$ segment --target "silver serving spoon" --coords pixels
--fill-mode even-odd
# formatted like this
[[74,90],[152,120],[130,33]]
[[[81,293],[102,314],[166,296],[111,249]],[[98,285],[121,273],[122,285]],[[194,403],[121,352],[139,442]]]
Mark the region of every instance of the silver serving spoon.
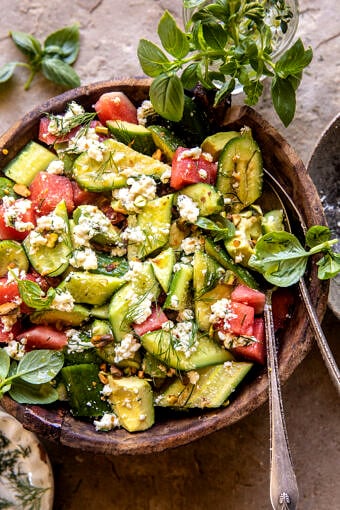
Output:
[[[340,372],[336,362],[330,349],[326,338],[323,332],[319,321],[311,300],[307,287],[303,278],[299,279],[299,289],[307,311],[309,319],[313,328],[316,340],[325,364],[328,370],[331,379],[339,395],[340,395]],[[307,231],[307,227],[301,214],[294,202],[289,195],[277,180],[266,170],[264,170],[266,176],[283,209],[285,210],[283,199],[293,212],[300,224],[302,230],[305,235]],[[287,213],[285,213],[289,228],[290,228]]]

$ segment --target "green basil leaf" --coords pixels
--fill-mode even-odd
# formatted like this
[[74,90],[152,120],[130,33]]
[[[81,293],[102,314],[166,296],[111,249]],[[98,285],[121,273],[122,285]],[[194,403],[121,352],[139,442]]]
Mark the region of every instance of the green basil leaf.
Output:
[[6,351],[4,349],[0,349],[0,382],[6,378],[8,374],[10,366],[10,358]]
[[141,66],[144,73],[151,77],[155,77],[166,71],[169,67],[170,61],[158,46],[152,42],[142,38],[139,42],[137,50],[137,55]]
[[33,36],[29,34],[23,32],[17,31],[10,31],[10,35],[16,45],[23,53],[31,58],[38,57],[42,55],[42,50],[40,42]]
[[198,7],[206,2],[206,0],[183,0],[183,6],[186,8],[194,8]]
[[182,83],[178,76],[174,74],[170,75],[162,74],[154,79],[150,88],[150,99],[157,113],[158,113],[163,117],[169,120],[177,122],[181,120],[183,114],[184,102],[184,91]]
[[228,33],[224,29],[221,24],[212,22],[208,23],[204,23],[202,27],[205,40],[208,46],[216,50],[223,50],[227,42],[228,38]]
[[288,79],[282,79],[276,76],[275,76],[272,82],[271,87],[271,94],[274,107],[279,117],[283,123],[286,128],[290,123],[294,117],[296,106],[296,99],[295,90],[291,83]]
[[330,251],[324,255],[324,257],[317,262],[318,270],[318,279],[324,280],[336,277],[340,272],[340,254]]
[[217,92],[215,96],[214,102],[214,106],[217,106],[217,104],[230,95],[235,88],[236,82],[237,81],[233,78],[232,78],[224,84]]
[[0,83],[3,83],[8,81],[12,76],[16,67],[17,63],[15,62],[9,62],[11,63],[4,64],[0,69]]
[[166,10],[161,18],[158,27],[158,34],[162,44],[165,50],[173,56],[179,59],[184,58],[188,54],[189,50],[189,43],[185,33],[181,31],[172,15]]
[[312,248],[322,243],[329,241],[331,238],[331,232],[329,228],[325,226],[316,225],[309,228],[309,229],[306,234],[305,241],[306,239],[306,244],[311,248]]
[[185,68],[181,76],[181,80],[184,88],[188,90],[194,88],[198,81],[197,73],[197,69],[198,65],[194,63],[192,63]]
[[61,60],[68,64],[71,64],[75,62],[78,56],[80,44],[79,43],[79,28],[77,24],[73,24],[75,25],[68,26],[58,30],[50,34],[46,39],[44,43],[44,49],[46,53],[51,54],[58,55]]
[[58,393],[56,389],[49,383],[39,384],[32,384],[19,379],[13,381],[9,394],[13,400],[19,403],[26,404],[49,404],[55,402],[58,398]]
[[20,360],[17,369],[17,375],[24,381],[34,384],[42,384],[51,381],[57,374],[63,366],[64,357],[63,352],[45,349],[40,349],[38,350],[30,351]]
[[286,287],[294,284],[302,277],[305,271],[309,254],[304,250],[299,241],[293,234],[284,231],[265,234],[258,239],[255,248],[255,252],[250,258],[248,262],[249,267],[259,271],[264,277],[268,281],[274,285],[281,287]]
[[45,77],[49,80],[57,84],[67,88],[74,88],[80,86],[80,81],[79,77],[72,67],[68,64],[56,57],[53,58],[46,56],[42,60],[42,71]]
[[235,227],[233,223],[220,216],[220,219],[222,226],[208,218],[199,216],[195,224],[203,229],[216,233],[214,240],[216,241],[229,239],[235,235]]
[[296,75],[302,72],[305,67],[309,65],[313,57],[313,53],[311,47],[305,50],[302,42],[300,38],[299,38],[292,47],[287,50],[280,58],[277,62],[275,66],[275,70],[277,74],[280,78],[286,78],[290,75]]
[[252,80],[243,87],[244,93],[246,94],[246,98],[245,103],[249,105],[255,105],[258,101],[263,91],[263,85],[261,81],[259,80]]
[[45,296],[39,285],[37,283],[30,280],[18,280],[17,282],[21,299],[30,307],[39,310],[49,309],[55,296],[55,289],[50,288]]

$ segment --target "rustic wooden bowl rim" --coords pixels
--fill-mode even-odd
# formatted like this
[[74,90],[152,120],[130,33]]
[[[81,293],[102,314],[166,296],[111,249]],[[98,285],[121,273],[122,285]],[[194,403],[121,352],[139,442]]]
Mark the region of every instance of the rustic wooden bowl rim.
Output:
[[[143,454],[156,452],[186,444],[232,424],[249,414],[266,401],[268,386],[266,370],[262,370],[251,383],[242,386],[236,398],[226,408],[199,413],[163,416],[150,430],[133,434],[121,429],[105,433],[96,432],[93,424],[75,419],[66,410],[30,405],[20,405],[6,395],[1,402],[6,411],[15,416],[28,429],[46,438],[68,446],[96,453],[102,453],[114,455],[125,454]],[[263,152],[265,167],[271,170],[289,192],[299,206],[307,226],[326,223],[321,203],[317,192],[302,162],[283,137],[256,111],[246,106],[234,107],[227,111],[222,126],[235,130],[249,124]],[[122,90],[137,104],[148,97],[150,80],[142,78],[129,78],[95,83],[74,89],[52,98],[43,104],[34,108],[5,133],[0,138],[0,170],[32,137],[37,139],[39,119],[44,112],[61,113],[69,101],[77,100],[89,108],[102,93],[112,90]],[[279,359],[281,381],[285,382],[311,349],[313,337],[303,305],[300,300],[296,306],[294,324],[289,323],[283,335]],[[317,279],[315,267],[311,267],[307,284],[320,321],[326,310],[327,304],[328,284]]]

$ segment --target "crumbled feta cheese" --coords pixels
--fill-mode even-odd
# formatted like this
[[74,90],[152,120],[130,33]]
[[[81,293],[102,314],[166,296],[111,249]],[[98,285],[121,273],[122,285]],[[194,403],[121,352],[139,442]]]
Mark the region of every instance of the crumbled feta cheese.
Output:
[[231,305],[231,301],[226,298],[222,298],[211,305],[211,313],[209,319],[213,324],[222,320],[223,322],[223,328],[227,330],[230,329],[230,325],[229,320],[238,316],[232,312]]
[[94,420],[94,424],[96,429],[96,431],[108,431],[112,430],[112,429],[120,426],[119,420],[117,416],[115,414],[111,413],[104,413],[104,415],[99,419],[101,420]]
[[47,231],[52,231],[57,233],[61,233],[65,232],[67,227],[63,218],[52,211],[50,214],[39,217],[37,220],[36,232],[40,233]]
[[69,260],[69,262],[73,267],[78,268],[82,268],[85,270],[94,270],[98,268],[98,262],[96,254],[91,248],[85,247],[84,249],[80,249],[74,250],[73,255]]
[[74,152],[79,153],[86,152],[90,158],[95,160],[99,162],[103,161],[104,155],[105,150],[106,152],[106,146],[101,142],[99,137],[94,128],[88,128],[84,134],[79,135],[79,133],[75,136],[69,141],[69,148]]
[[184,239],[183,240],[180,247],[180,249],[187,255],[189,255],[194,253],[201,248],[202,244],[202,238],[198,237],[188,237]]
[[208,174],[206,170],[202,168],[201,167],[198,171],[199,177],[204,180],[207,179]]
[[196,160],[200,157],[202,153],[202,149],[199,147],[195,147],[182,151],[180,154],[178,158],[179,161],[182,160],[186,158],[190,158]]
[[126,247],[122,244],[118,244],[116,247],[112,248],[111,252],[111,256],[114,257],[120,257],[124,256],[127,252],[127,251]]
[[171,336],[172,340],[175,350],[179,351],[184,353],[185,357],[190,357],[191,354],[197,350],[198,343],[194,333],[192,321],[185,321],[179,322],[171,330]]
[[115,352],[114,363],[118,363],[123,360],[133,358],[134,354],[138,351],[141,345],[132,334],[128,333],[122,340],[119,344],[115,346]]
[[18,360],[22,359],[25,353],[25,345],[27,341],[24,337],[21,341],[12,340],[3,348],[12,359]]
[[154,199],[156,195],[156,181],[150,176],[143,175],[138,178],[129,177],[127,180],[128,187],[124,187],[113,191],[113,198],[119,201],[126,210],[131,213],[140,211],[140,209],[146,205],[147,201]]
[[71,130],[71,122],[74,117],[84,114],[85,112],[84,108],[73,100],[70,104],[69,102],[65,115],[55,115],[50,117],[48,128],[48,132],[56,136]]
[[161,327],[164,331],[169,331],[174,328],[174,322],[170,320],[169,320],[165,322],[164,322]]
[[26,275],[26,272],[23,270],[19,270],[19,268],[15,267],[16,268],[12,268],[8,271],[7,278],[7,283],[10,283],[17,280],[18,279],[25,279]]
[[46,172],[51,174],[62,175],[64,171],[64,162],[60,160],[52,160],[46,169]]
[[12,197],[3,196],[2,200],[2,204],[4,208],[3,215],[6,226],[11,227],[21,232],[32,230],[34,228],[34,224],[31,222],[26,222],[22,220],[23,217],[32,206],[32,202],[27,199],[18,199],[16,200]]
[[51,307],[52,309],[56,309],[62,311],[68,312],[72,311],[72,310],[74,306],[74,299],[70,292],[68,291],[59,291],[57,290],[54,298],[52,302]]
[[135,227],[128,227],[122,232],[121,237],[124,240],[128,241],[132,243],[140,243],[144,241],[145,241],[146,237],[139,225]]
[[100,393],[105,397],[109,397],[112,393],[112,389],[110,385],[111,384],[105,384],[103,387],[103,388]]
[[179,321],[189,321],[194,319],[194,311],[191,309],[187,308],[179,312],[177,319]]
[[65,333],[68,341],[67,350],[68,353],[79,352],[83,352],[89,348],[93,348],[93,344],[89,341],[85,341],[82,336],[80,331],[72,328],[73,329],[66,330]]
[[141,105],[137,108],[137,116],[138,124],[145,126],[146,124],[148,114],[149,115],[155,114],[156,113],[152,104],[150,100],[144,100]]
[[78,223],[74,226],[72,234],[73,236],[73,241],[75,248],[79,248],[90,247],[90,240],[94,237],[99,234],[103,234],[107,233],[112,226],[110,220],[105,215],[98,207],[88,205],[86,208],[86,214],[82,214],[79,216]]
[[3,333],[7,333],[10,332],[15,323],[17,322],[18,316],[20,314],[20,310],[18,313],[13,313],[6,315],[4,315],[0,316],[0,323],[3,327],[1,328]]
[[177,204],[180,216],[185,220],[191,223],[195,223],[199,215],[199,209],[196,203],[189,197],[185,195],[179,195],[177,199]]
[[191,384],[195,385],[198,381],[200,377],[199,373],[197,371],[191,370],[192,371],[187,372],[186,376],[187,375]]

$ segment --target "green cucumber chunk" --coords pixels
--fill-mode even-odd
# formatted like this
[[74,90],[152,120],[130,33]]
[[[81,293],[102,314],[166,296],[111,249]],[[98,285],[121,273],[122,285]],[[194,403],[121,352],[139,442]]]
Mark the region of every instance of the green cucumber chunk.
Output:
[[143,209],[137,216],[137,228],[139,228],[143,234],[144,239],[138,242],[129,242],[128,247],[128,258],[131,259],[137,258],[142,259],[160,249],[168,243],[170,230],[172,207],[174,195],[172,193],[147,202]]
[[282,209],[275,209],[265,213],[261,220],[261,223],[263,234],[276,231],[281,231],[285,230],[284,225],[284,214]]
[[168,292],[173,271],[173,269],[176,259],[175,252],[173,248],[169,247],[161,252],[155,257],[150,260],[156,277],[162,288],[164,292]]
[[183,377],[178,377],[162,392],[155,398],[155,405],[162,407],[197,408],[217,408],[223,405],[252,367],[252,363],[231,361],[226,363],[199,369],[197,371],[198,380],[196,384],[189,383],[185,384]]
[[221,276],[220,266],[215,259],[211,257],[206,253],[200,250],[197,250],[194,255],[193,262],[193,286],[195,299],[199,299],[202,295],[212,289],[217,283]]
[[151,386],[145,379],[141,379],[133,376],[116,379],[109,375],[108,378],[111,391],[109,398],[111,404],[114,412],[118,418],[120,425],[128,431],[131,432],[143,431],[151,427],[154,423],[154,417],[153,394]]
[[193,275],[193,269],[191,265],[181,263],[177,271],[175,271],[171,280],[169,291],[164,304],[164,308],[177,311],[180,311],[190,307],[191,298],[190,293],[190,283],[192,279]]
[[254,202],[260,197],[262,192],[263,172],[263,168],[261,152],[259,146],[251,135],[249,128],[243,130],[241,136],[233,138],[227,143],[222,152],[219,159],[216,187],[226,198],[230,199],[233,212],[238,212]]
[[73,170],[73,177],[81,187],[93,192],[109,191],[115,188],[123,187],[130,175],[151,175],[161,177],[165,172],[169,173],[169,166],[149,156],[139,153],[128,146],[114,139],[108,139],[103,142],[106,147],[103,160],[104,161],[98,162],[89,157],[87,153],[83,153],[75,160]]
[[171,163],[175,152],[179,146],[185,146],[185,142],[173,133],[171,130],[164,126],[155,125],[151,125],[147,127],[151,133],[155,146],[161,150],[164,155],[167,162]]
[[195,318],[199,329],[203,331],[209,332],[212,326],[210,318],[211,312],[211,305],[217,301],[224,298],[230,298],[231,293],[234,287],[231,285],[223,283],[218,283],[214,288],[207,292],[201,295],[199,299],[195,299],[194,306],[195,314]]
[[192,199],[195,203],[199,209],[200,216],[207,216],[221,212],[224,208],[224,199],[222,193],[218,191],[212,186],[206,183],[198,183],[187,186],[180,190],[180,195],[185,195]]
[[116,256],[112,256],[106,253],[102,252],[96,252],[97,264],[98,264],[97,269],[90,270],[91,273],[100,274],[115,277],[122,277],[127,272],[128,268],[128,263],[125,258]]
[[57,156],[51,151],[34,141],[30,141],[17,155],[3,170],[3,173],[10,179],[17,183],[29,186],[38,173],[45,170],[52,161],[57,159]]
[[101,392],[104,386],[99,379],[99,367],[95,364],[80,364],[78,365],[72,365],[63,367],[61,371],[62,378],[65,384],[70,403],[71,412],[74,416],[81,417],[99,417],[111,410],[109,403],[102,399]]
[[67,209],[64,201],[61,201],[56,207],[53,213],[64,221],[63,231],[58,233],[58,239],[56,243],[52,248],[45,245],[40,246],[35,244],[34,239],[37,234],[35,230],[32,230],[22,243],[28,258],[31,264],[36,271],[43,276],[58,276],[64,272],[68,267],[70,258],[72,254],[72,249]]
[[87,205],[80,205],[74,210],[73,215],[74,226],[72,228],[72,234],[74,238],[77,229],[77,225],[80,225],[80,231],[86,230],[88,235],[92,241],[102,245],[110,244],[114,244],[120,241],[119,231],[118,228],[111,224],[111,223],[107,216],[96,206],[85,204]]
[[74,305],[73,309],[68,312],[54,309],[41,311],[37,311],[30,314],[30,320],[33,324],[52,325],[59,327],[75,326],[79,326],[89,319],[90,315],[90,311],[85,307],[81,305]]
[[82,303],[100,306],[107,302],[116,290],[117,290],[125,283],[123,279],[116,277],[99,274],[95,274],[81,271],[75,271],[69,273],[63,282],[59,285],[59,289],[70,292],[73,298],[76,303]]
[[4,197],[10,197],[17,198],[17,194],[14,192],[13,187],[15,183],[11,180],[0,176],[0,200]]
[[162,329],[147,333],[141,336],[141,342],[145,350],[169,367],[179,370],[192,370],[198,368],[225,362],[233,359],[231,353],[224,349],[207,336],[201,336],[197,337],[197,349],[188,356],[182,351],[176,350],[173,339],[170,332]]
[[27,272],[29,267],[29,262],[26,255],[25,251],[21,245],[21,244],[16,241],[12,240],[2,240],[0,243],[0,277],[3,277],[7,275],[9,269],[14,268]]
[[141,125],[121,120],[108,120],[106,124],[109,130],[119,142],[121,142],[139,152],[151,156],[154,152],[156,148],[151,131],[147,128]]

